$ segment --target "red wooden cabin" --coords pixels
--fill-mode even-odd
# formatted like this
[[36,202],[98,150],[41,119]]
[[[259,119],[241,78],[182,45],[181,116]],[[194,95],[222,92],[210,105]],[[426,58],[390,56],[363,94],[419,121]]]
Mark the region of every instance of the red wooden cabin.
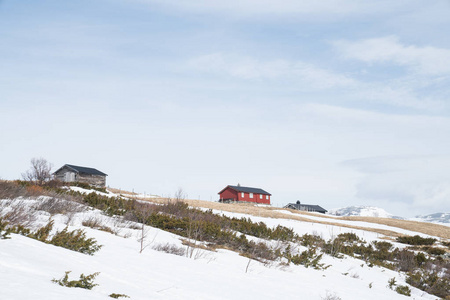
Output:
[[220,196],[220,202],[230,202],[235,201],[252,202],[264,204],[270,204],[270,200],[271,194],[259,188],[246,187],[240,186],[233,186],[229,185],[218,193]]

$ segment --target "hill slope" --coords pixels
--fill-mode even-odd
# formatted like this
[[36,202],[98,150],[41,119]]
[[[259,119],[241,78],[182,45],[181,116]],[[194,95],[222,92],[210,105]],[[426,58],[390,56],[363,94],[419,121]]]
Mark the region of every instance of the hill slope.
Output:
[[[20,235],[12,234],[10,239],[0,240],[0,286],[0,299],[106,299],[111,293],[124,294],[134,299],[281,299],[298,298],[300,290],[304,299],[369,299],[403,299],[405,297],[386,287],[389,279],[396,277],[398,284],[404,284],[404,275],[381,267],[370,267],[361,260],[347,256],[340,259],[324,254],[321,261],[328,268],[320,270],[299,265],[270,262],[262,263],[240,255],[236,252],[221,248],[211,251],[199,248],[191,249],[191,254],[181,256],[161,251],[168,244],[174,249],[186,249],[186,238],[163,230],[113,217],[109,217],[97,209],[78,208],[68,213],[49,213],[50,205],[41,205],[46,198],[22,198],[13,200],[1,200],[2,215],[14,206],[40,208],[34,210],[36,217],[33,223],[34,228],[45,225],[50,217],[55,221],[55,230],[61,230],[69,223],[68,230],[83,229],[89,238],[94,238],[103,246],[98,252],[91,256],[48,244]],[[389,230],[381,228],[386,225],[356,221],[342,220],[314,214],[299,214],[286,210],[252,207],[244,205],[214,207],[215,212],[234,217],[246,217],[255,222],[262,222],[271,227],[279,225],[290,227],[299,235],[314,233],[327,239],[345,232],[353,232],[368,241],[382,241],[383,236],[371,229],[391,231],[400,234],[417,232],[390,226]],[[99,285],[90,290],[62,287],[50,281],[61,278],[65,271],[73,271],[69,275],[70,279],[77,279],[81,273],[88,274],[100,272],[95,281]],[[436,297],[411,287],[414,299],[435,299]],[[110,233],[84,226],[88,222],[95,221],[114,233]],[[358,229],[343,226],[347,222],[365,226]],[[144,231],[146,236],[142,253],[140,239]],[[246,235],[255,242],[260,239]],[[277,241],[268,241],[272,245],[276,245]],[[393,243],[401,248],[405,245]]]

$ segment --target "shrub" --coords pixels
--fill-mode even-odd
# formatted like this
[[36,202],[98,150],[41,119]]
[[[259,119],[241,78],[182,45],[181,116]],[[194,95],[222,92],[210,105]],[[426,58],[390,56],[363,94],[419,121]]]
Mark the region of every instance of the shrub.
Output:
[[60,214],[65,214],[72,213],[81,212],[85,210],[85,207],[76,202],[59,198],[51,197],[53,198],[49,198],[45,199],[41,202],[39,204],[36,208],[38,210],[45,211],[51,214],[51,215]]
[[289,262],[291,262],[296,265],[302,265],[307,268],[311,267],[315,269],[325,269],[328,267],[324,267],[324,264],[319,262],[322,258],[323,254],[317,254],[316,249],[314,248],[309,248],[299,254],[293,255],[290,251],[290,247],[288,246],[285,250],[284,254],[283,256],[288,259]]
[[427,259],[423,253],[421,252],[420,252],[416,254],[415,259],[416,262],[418,266],[422,266],[427,260]]
[[54,222],[53,220],[50,220],[46,225],[40,228],[35,232],[27,236],[29,237],[43,242],[47,242],[47,240],[53,228]]
[[394,276],[392,279],[391,277],[388,281],[388,287],[392,290],[395,285],[396,287],[396,279]]
[[299,238],[300,243],[302,246],[309,247],[322,247],[325,242],[320,236],[316,235],[305,234]]
[[36,219],[36,214],[34,209],[28,205],[27,201],[14,199],[15,200],[5,200],[1,202],[0,210],[0,215],[3,219],[9,223],[9,226],[22,225],[26,227],[31,226]]
[[167,243],[165,244],[159,244],[154,246],[153,249],[159,251],[165,252],[171,254],[179,255],[180,256],[184,256],[186,251],[185,250],[185,249],[174,244]]
[[25,187],[21,185],[16,182],[3,180],[0,180],[0,199],[15,199],[15,198],[27,196],[27,192]]
[[115,233],[110,227],[103,225],[102,225],[101,221],[102,222],[101,218],[100,218],[91,217],[87,219],[82,221],[82,225],[90,228],[99,230],[107,232],[114,234]]
[[395,289],[395,291],[399,294],[401,294],[407,296],[411,296],[411,290],[408,286],[404,285],[398,285]]
[[426,292],[437,296],[443,298],[450,296],[450,278],[447,273],[446,277],[441,275],[439,271],[435,269],[429,270],[422,270],[417,270],[408,274],[406,281],[409,284]]
[[418,264],[418,261],[420,261],[422,257],[417,258],[414,252],[404,249],[400,251],[396,250],[394,254],[397,264],[397,266],[398,270],[406,272],[410,272],[417,268]]
[[431,255],[443,255],[447,252],[445,250],[441,248],[431,247],[427,249],[426,248],[426,252]]
[[381,262],[388,260],[391,261],[393,260],[393,253],[391,250],[393,246],[391,243],[384,241],[373,241],[372,244],[373,245],[375,249],[372,254],[371,257],[372,261]]
[[333,294],[332,294],[328,292],[327,292],[325,296],[320,298],[323,300],[341,300],[340,296],[339,298],[335,293]]
[[402,243],[412,245],[433,245],[437,240],[433,238],[424,238],[418,235],[413,235],[415,236],[403,236],[397,237],[396,241]]
[[337,236],[337,238],[344,242],[352,243],[357,242],[361,242],[362,240],[354,233],[342,233]]
[[0,218],[0,239],[7,239],[11,238],[9,236],[11,232],[11,229],[6,227],[9,225],[8,224],[8,222],[2,220],[4,219]]
[[10,226],[11,233],[20,234],[26,236],[28,236],[30,233],[30,229],[27,228],[21,225],[15,225],[11,227]]
[[50,240],[49,237],[51,232],[53,228],[54,222],[52,219],[46,225],[40,228],[36,232],[26,235],[29,237],[47,243],[62,247],[71,250],[79,252],[86,254],[92,255],[99,250],[102,246],[97,244],[97,241],[93,238],[87,238],[86,233],[82,230],[78,229],[73,231],[68,231],[67,227],[60,232],[56,232],[54,236]]
[[113,293],[109,295],[109,297],[117,299],[121,297],[126,298],[130,298],[130,297],[124,294],[119,294]]
[[62,247],[85,254],[92,255],[100,249],[103,245],[98,245],[94,238],[86,238],[86,233],[82,230],[77,229],[73,231],[68,231],[67,227],[60,232],[57,232],[49,242],[51,244]]
[[52,282],[56,283],[62,286],[69,287],[76,287],[90,290],[94,287],[98,285],[98,284],[93,283],[95,277],[99,275],[101,273],[97,272],[86,276],[83,274],[81,274],[79,280],[73,280],[69,281],[68,278],[68,274],[72,271],[66,271],[64,277],[58,280],[52,278]]
[[94,229],[102,226],[102,219],[98,217],[94,217],[92,216],[82,221],[82,225],[88,227],[92,228]]

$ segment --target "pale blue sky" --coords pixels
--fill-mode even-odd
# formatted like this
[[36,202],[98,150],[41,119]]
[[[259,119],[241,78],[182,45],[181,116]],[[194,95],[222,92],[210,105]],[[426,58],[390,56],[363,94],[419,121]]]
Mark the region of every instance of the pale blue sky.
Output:
[[181,186],[190,198],[218,200],[217,192],[229,183],[263,188],[273,194],[274,205],[279,206],[298,200],[330,209],[351,205],[375,205],[402,216],[450,211],[450,87],[450,2],[446,1],[279,1],[269,0],[187,1],[163,0],[18,1],[2,0],[0,7],[0,178],[16,179],[26,170],[32,157],[45,157],[57,168],[66,163],[96,168],[108,174],[108,184],[113,187],[163,195],[173,194]]

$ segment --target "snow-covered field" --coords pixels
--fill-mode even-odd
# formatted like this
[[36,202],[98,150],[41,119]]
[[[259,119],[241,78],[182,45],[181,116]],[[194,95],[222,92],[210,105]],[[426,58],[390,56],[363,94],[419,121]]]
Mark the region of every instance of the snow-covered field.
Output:
[[[325,270],[317,270],[294,265],[286,266],[272,265],[266,266],[256,261],[252,261],[232,251],[220,249],[215,252],[204,250],[196,250],[192,258],[180,256],[154,250],[155,245],[168,243],[183,247],[179,236],[151,227],[145,227],[148,231],[146,242],[147,246],[141,254],[139,238],[142,230],[131,228],[117,219],[102,215],[100,211],[89,209],[70,216],[60,215],[53,216],[56,229],[62,230],[69,223],[69,230],[81,228],[85,230],[88,237],[93,237],[103,246],[98,252],[91,256],[61,248],[19,235],[12,234],[10,239],[0,240],[0,299],[22,300],[35,299],[75,299],[111,299],[107,296],[113,293],[128,295],[132,299],[359,299],[407,299],[387,287],[389,279],[395,277],[399,284],[404,284],[404,276],[396,272],[378,267],[368,267],[363,261],[348,257],[339,259],[324,255],[322,262],[331,266]],[[249,217],[255,221],[262,221],[272,227],[280,224],[294,229],[298,234],[315,233],[326,239],[344,232],[354,232],[367,241],[378,240],[382,237],[373,232],[287,219],[279,219],[248,216],[240,214],[226,213],[228,215]],[[66,271],[72,271],[69,275],[69,280],[78,279],[81,273],[87,275],[96,272],[100,272],[95,281],[98,285],[91,290],[62,287],[50,281],[54,278],[59,280]],[[101,218],[103,223],[116,231],[117,235],[82,226],[82,221],[91,218]],[[436,298],[412,287],[412,299],[436,299]],[[42,225],[50,218],[48,213],[41,212],[37,221]]]

